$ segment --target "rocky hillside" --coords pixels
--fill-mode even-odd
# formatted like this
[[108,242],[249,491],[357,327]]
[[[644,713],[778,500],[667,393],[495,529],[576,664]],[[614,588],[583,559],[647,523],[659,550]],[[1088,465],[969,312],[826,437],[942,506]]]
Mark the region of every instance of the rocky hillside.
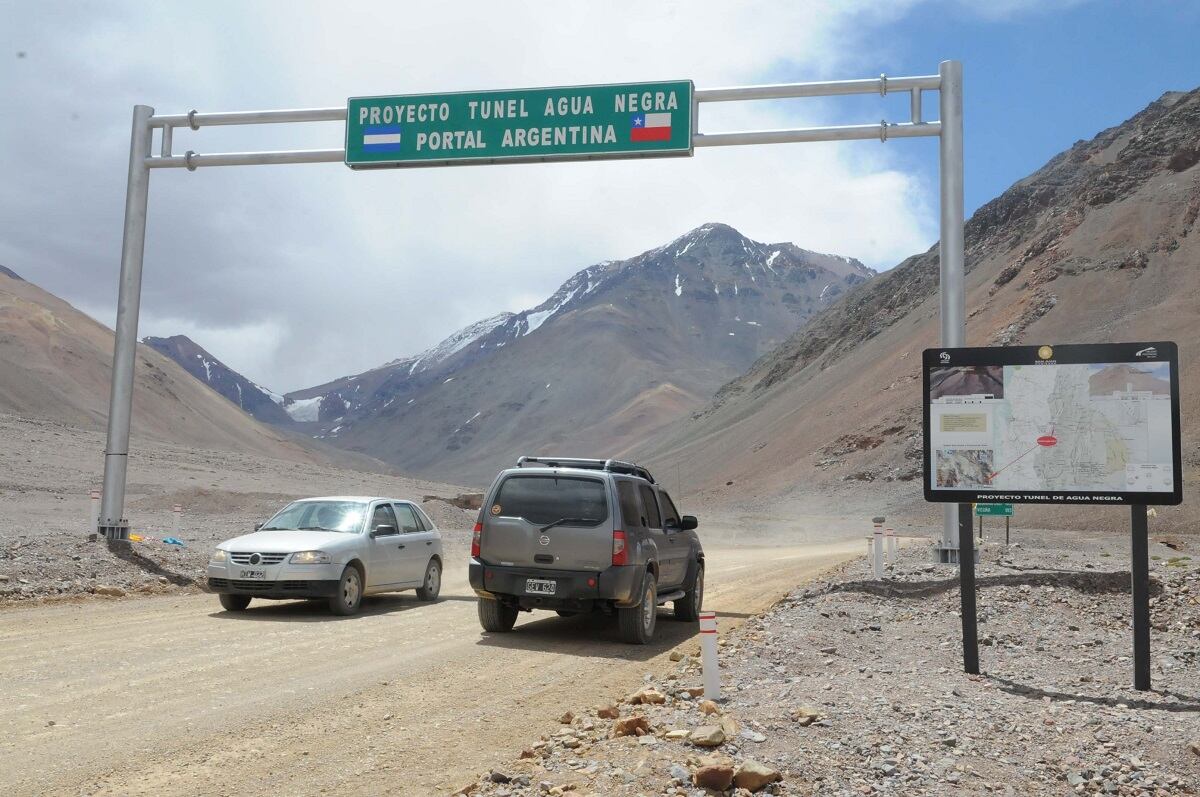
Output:
[[[1200,90],[1166,94],[1125,123],[1076,144],[978,210],[966,224],[968,344],[990,345],[1170,339],[1180,343],[1185,463],[1185,508],[1160,511],[1160,522],[1179,524],[1196,515],[1197,438],[1194,429],[1200,417],[1200,269],[1200,166]],[[890,507],[928,513],[920,494],[920,351],[938,343],[937,254],[936,246],[855,289],[816,316],[784,344],[758,360],[747,373],[723,386],[711,403],[639,450],[660,466],[685,463],[684,487],[702,492],[715,502],[747,506],[779,501],[810,509],[852,502],[866,513]],[[1049,524],[1101,522],[1098,509],[1066,516],[1060,511],[1023,509],[1017,514]],[[1103,523],[1124,521],[1109,511]]]
[[[103,429],[107,418],[113,344],[113,332],[60,299],[6,271],[0,275],[0,413],[57,421],[85,429]],[[200,384],[175,363],[148,346],[139,346],[136,364],[133,433],[198,447],[245,451],[302,461],[323,461],[312,450],[259,423]],[[97,449],[95,464],[100,465],[102,451]]]
[[285,410],[283,397],[251,381],[229,367],[186,336],[178,335],[167,338],[145,337],[142,343],[177,362],[190,374],[260,421],[284,425],[289,424],[292,419]]
[[312,436],[386,460],[409,472],[466,483],[483,483],[520,454],[551,451],[602,456],[619,454],[654,431],[702,405],[715,389],[786,339],[805,320],[875,273],[853,259],[807,251],[789,243],[765,244],[751,240],[725,224],[706,224],[662,246],[626,260],[601,263],[578,272],[541,305],[519,313],[503,313],[467,327],[427,352],[287,396],[287,411],[293,419],[309,423]]

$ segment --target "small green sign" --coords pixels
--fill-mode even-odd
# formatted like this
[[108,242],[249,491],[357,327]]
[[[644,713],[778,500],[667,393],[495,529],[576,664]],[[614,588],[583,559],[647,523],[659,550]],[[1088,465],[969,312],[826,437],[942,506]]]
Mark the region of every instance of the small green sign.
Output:
[[693,84],[689,81],[662,82],[350,98],[347,104],[345,163],[353,169],[505,162],[529,162],[648,157],[691,156],[694,127]]
[[975,503],[975,516],[1012,516],[1014,505],[1009,503],[993,504]]

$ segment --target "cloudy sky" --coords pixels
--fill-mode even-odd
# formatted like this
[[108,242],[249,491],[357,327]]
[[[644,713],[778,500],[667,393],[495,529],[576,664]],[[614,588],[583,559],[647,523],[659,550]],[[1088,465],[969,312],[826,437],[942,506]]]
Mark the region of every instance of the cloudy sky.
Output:
[[[700,88],[754,83],[932,73],[944,57],[964,60],[967,80],[968,211],[1071,144],[1127,117],[1167,89],[1197,84],[1196,13],[1181,4],[918,0],[814,2],[470,2],[415,4],[384,2],[35,3],[0,0],[0,262],[110,325],[114,319],[131,107],[141,102],[167,113],[345,105],[347,96],[689,78]],[[152,174],[141,335],[187,334],[247,376],[280,391],[298,389],[419,351],[482,316],[535,306],[578,269],[602,260],[630,257],[712,219],[731,223],[753,238],[853,256],[883,270],[934,242],[937,233],[936,142],[910,141],[711,148],[686,159],[354,172],[339,164],[162,170]],[[904,119],[906,97],[702,106],[701,132]],[[341,124],[179,131],[176,152],[341,147]],[[1037,115],[1048,121],[1035,131],[1018,123]]]

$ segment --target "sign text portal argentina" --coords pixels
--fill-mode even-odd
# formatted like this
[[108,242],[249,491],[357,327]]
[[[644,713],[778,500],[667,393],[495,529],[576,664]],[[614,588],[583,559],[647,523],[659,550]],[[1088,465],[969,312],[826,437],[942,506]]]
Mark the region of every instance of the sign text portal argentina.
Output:
[[679,156],[691,156],[695,114],[692,81],[660,82],[350,98],[347,105],[345,163],[354,169],[448,165],[470,163],[529,162]]

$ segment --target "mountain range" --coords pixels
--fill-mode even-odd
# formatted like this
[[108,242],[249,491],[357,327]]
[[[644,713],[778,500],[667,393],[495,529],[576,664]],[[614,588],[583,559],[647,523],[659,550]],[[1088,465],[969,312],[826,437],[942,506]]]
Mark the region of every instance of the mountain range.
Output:
[[726,224],[710,223],[630,259],[600,263],[577,272],[544,302],[526,311],[500,313],[465,327],[430,349],[359,374],[280,396],[239,375],[185,337],[144,341],[175,359],[191,373],[263,422],[300,427],[315,438],[387,461],[408,472],[454,478],[461,483],[486,483],[496,470],[523,454],[546,450],[620,453],[708,399],[714,390],[784,340],[812,315],[876,273],[855,259],[808,251],[790,243],[766,244],[751,240]]

